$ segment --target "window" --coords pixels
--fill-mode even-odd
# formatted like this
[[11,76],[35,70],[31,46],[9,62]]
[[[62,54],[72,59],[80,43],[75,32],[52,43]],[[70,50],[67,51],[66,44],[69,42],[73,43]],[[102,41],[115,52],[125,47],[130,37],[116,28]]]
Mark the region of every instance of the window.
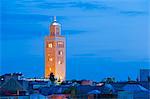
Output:
[[59,51],[58,53],[59,55],[63,55],[63,51]]
[[48,61],[53,61],[53,58],[49,58]]
[[51,68],[48,69],[51,71]]
[[62,64],[62,61],[58,61],[58,64]]
[[48,46],[50,48],[52,48],[52,43],[49,43]]
[[62,41],[58,41],[57,44],[58,47],[62,47],[63,49],[64,45],[64,42]]

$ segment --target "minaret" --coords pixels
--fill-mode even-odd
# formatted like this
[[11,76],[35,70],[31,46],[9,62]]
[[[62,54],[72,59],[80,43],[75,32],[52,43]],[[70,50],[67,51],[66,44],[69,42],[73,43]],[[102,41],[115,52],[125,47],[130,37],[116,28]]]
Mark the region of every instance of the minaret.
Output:
[[51,72],[52,73],[53,73],[57,79],[58,81],[58,79],[62,81],[65,80],[66,76],[66,50],[65,37],[63,36],[61,36],[61,25],[56,21],[56,17],[54,17],[54,19],[50,26],[50,35],[45,38],[45,78],[48,78]]

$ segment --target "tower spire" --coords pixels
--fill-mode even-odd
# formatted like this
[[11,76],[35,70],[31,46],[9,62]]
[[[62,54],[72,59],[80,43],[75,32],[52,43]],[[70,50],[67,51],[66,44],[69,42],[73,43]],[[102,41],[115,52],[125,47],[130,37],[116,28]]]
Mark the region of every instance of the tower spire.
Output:
[[56,16],[54,16],[54,21],[56,21]]
[[50,36],[59,36],[60,34],[61,26],[56,20],[56,16],[54,16],[53,19],[53,21],[50,26]]
[[56,20],[56,16],[55,16],[50,19],[52,19],[52,23],[51,23],[49,28],[50,32],[50,35],[46,37],[45,42],[45,78],[49,78],[49,74],[53,73],[57,79],[61,82],[61,81],[65,80],[66,74],[66,50],[65,37],[61,35],[61,24],[59,24]]

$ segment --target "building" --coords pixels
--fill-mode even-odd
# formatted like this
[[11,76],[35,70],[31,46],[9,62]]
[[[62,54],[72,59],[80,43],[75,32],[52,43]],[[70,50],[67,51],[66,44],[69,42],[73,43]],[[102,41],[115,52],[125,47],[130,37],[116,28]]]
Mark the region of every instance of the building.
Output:
[[0,76],[0,96],[27,96],[28,94],[28,82],[22,79],[22,74],[20,73],[10,73],[12,74],[7,74]]
[[61,35],[61,25],[56,21],[56,17],[54,17],[54,19],[50,26],[50,35],[45,38],[45,78],[48,78],[51,72],[52,73],[53,73],[57,79],[57,80],[61,81],[65,80],[66,76],[66,54],[65,49],[66,51],[65,37]]
[[150,78],[150,69],[140,69],[140,81],[148,81]]
[[118,99],[149,99],[150,93],[149,95],[149,90],[145,88],[140,85],[135,83],[130,83],[132,84],[126,84],[122,89],[122,91],[119,91],[118,94]]
[[82,80],[81,83],[81,85],[93,85],[93,81],[89,80]]

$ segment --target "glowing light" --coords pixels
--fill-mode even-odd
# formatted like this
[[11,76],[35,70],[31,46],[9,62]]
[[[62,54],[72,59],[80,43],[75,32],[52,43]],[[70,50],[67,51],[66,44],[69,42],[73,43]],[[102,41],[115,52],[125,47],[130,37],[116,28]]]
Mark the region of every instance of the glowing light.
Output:
[[[66,48],[65,37],[63,36],[61,36],[61,25],[60,27],[59,23],[55,22],[55,20],[54,18],[54,22],[51,23],[50,27],[49,31],[50,29],[50,35],[46,36],[45,41],[45,78],[48,78],[50,73],[53,72],[54,75],[60,79],[60,78],[64,80],[65,80],[66,70],[66,50],[65,52]],[[61,77],[60,76],[61,73]]]
[[51,58],[49,58],[49,61],[53,61],[53,59]]
[[51,68],[48,69],[51,71]]
[[105,83],[98,83],[97,86],[101,86]]
[[49,43],[48,46],[50,48],[52,48],[52,43]]
[[60,76],[60,79],[62,79],[62,76]]
[[58,64],[62,64],[62,62],[60,61],[58,61]]

